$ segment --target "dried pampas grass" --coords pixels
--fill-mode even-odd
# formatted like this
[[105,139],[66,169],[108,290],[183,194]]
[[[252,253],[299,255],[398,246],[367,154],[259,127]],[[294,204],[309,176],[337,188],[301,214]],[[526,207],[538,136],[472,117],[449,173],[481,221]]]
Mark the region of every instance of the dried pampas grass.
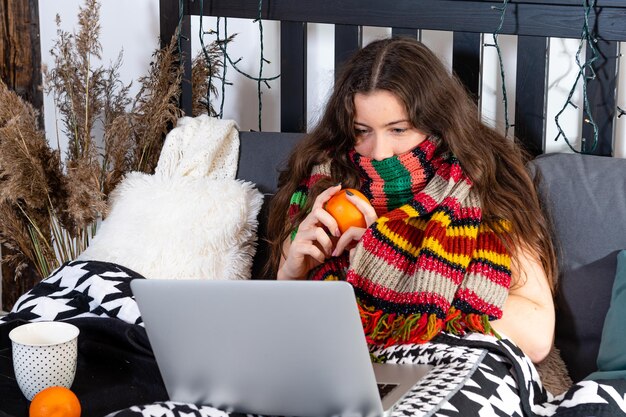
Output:
[[[86,0],[79,10],[77,33],[69,33],[60,29],[60,17],[57,16],[57,40],[51,52],[54,61],[51,69],[44,71],[47,91],[53,95],[59,118],[55,150],[50,146],[44,132],[38,125],[38,115],[31,105],[10,90],[0,81],[0,202],[0,244],[11,250],[2,260],[14,268],[16,279],[23,270],[34,267],[41,279],[63,262],[73,259],[86,248],[96,231],[95,224],[105,214],[108,195],[129,171],[154,172],[166,134],[183,114],[178,106],[182,73],[175,35],[167,46],[155,52],[147,75],[139,79],[139,92],[132,98],[129,93],[131,85],[122,83],[120,76],[122,55],[107,68],[95,64],[101,56],[99,13],[100,7],[98,0]],[[193,112],[215,114],[207,98],[217,93],[212,81],[223,64],[218,43],[214,43],[198,58],[193,61]],[[62,159],[57,146],[61,132],[69,139],[68,153]],[[101,139],[93,133],[99,130],[103,131]]]
[[34,209],[44,209],[47,205],[48,196],[51,192],[49,182],[56,183],[62,175],[60,159],[57,152],[51,150],[48,145],[43,131],[38,128],[38,115],[31,105],[24,101],[0,81],[0,109],[0,199],[15,203],[20,202]]
[[25,267],[21,265],[30,261],[34,264],[46,263],[55,257],[49,241],[41,242],[39,230],[49,230],[48,206],[50,201],[62,192],[63,176],[60,159],[57,152],[50,150],[44,134],[38,127],[38,115],[31,105],[25,102],[0,81],[0,102],[5,104],[0,107],[0,242],[11,250],[11,256],[4,260],[20,271]]
[[30,265],[35,264],[31,261],[35,258],[34,250],[24,217],[16,208],[4,201],[0,201],[0,244],[9,251],[3,251],[3,261],[12,267],[14,271],[14,279],[20,279],[22,271],[26,270]]
[[155,52],[153,61],[150,66],[149,74],[139,79],[141,88],[137,96],[132,118],[133,132],[135,136],[136,144],[133,161],[133,170],[149,173],[153,173],[158,161],[164,138],[168,130],[174,125],[182,113],[178,105],[183,70],[179,63],[176,39],[175,35],[166,47]]

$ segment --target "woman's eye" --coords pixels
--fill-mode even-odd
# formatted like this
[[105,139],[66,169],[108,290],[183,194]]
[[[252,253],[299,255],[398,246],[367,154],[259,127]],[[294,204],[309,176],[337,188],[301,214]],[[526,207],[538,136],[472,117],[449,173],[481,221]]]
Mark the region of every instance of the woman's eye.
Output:
[[400,128],[395,128],[391,131],[395,134],[401,134],[406,132],[407,130],[408,129]]
[[366,134],[367,132],[367,130],[363,129],[355,129],[354,132],[355,136],[362,136]]

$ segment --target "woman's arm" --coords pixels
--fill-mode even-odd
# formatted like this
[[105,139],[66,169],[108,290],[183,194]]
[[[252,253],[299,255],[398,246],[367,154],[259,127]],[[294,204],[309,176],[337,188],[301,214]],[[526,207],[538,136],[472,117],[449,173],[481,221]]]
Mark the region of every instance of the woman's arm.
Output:
[[503,308],[503,315],[501,319],[492,322],[494,329],[512,339],[534,363],[541,362],[548,354],[553,344],[555,321],[555,315],[553,299],[547,277],[540,261],[527,250],[519,249],[517,263],[512,272],[512,287]]

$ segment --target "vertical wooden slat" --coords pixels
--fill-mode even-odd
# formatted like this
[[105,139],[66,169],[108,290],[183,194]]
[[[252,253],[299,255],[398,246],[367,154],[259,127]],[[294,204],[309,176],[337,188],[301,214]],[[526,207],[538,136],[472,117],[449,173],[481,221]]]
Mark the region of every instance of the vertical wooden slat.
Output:
[[160,19],[159,17],[160,29],[160,46],[163,47],[167,46],[174,35],[179,22],[179,5],[177,0],[159,0],[159,11]]
[[420,40],[420,31],[416,29],[402,28],[398,28],[394,27],[393,29],[392,27],[392,37],[405,36]]
[[360,26],[350,25],[335,25],[335,78],[336,80],[345,61],[355,52],[361,47],[362,39]]
[[304,132],[306,128],[306,107],[307,97],[306,66],[307,44],[306,32],[307,24],[303,22],[294,22],[282,21],[281,26],[281,120],[281,132]]
[[[596,148],[592,151],[594,133],[592,125],[584,119],[582,132],[583,142],[581,148],[582,152],[608,156],[613,154],[614,117],[616,108],[615,97],[618,47],[618,42],[599,40],[596,45],[599,56],[593,65],[597,79],[588,81],[587,92],[591,110],[594,121],[598,127],[598,142]],[[587,45],[587,60],[591,57],[592,51]]]
[[453,37],[453,59],[452,66],[453,70],[471,94],[475,102],[478,102],[479,95],[480,75],[481,33],[454,32]]
[[180,21],[181,23],[180,44],[181,51],[183,58],[183,66],[184,70],[183,79],[181,86],[182,90],[180,104],[180,106],[186,115],[192,115],[192,109],[191,70],[191,28],[187,2],[184,2],[183,17],[181,22],[180,15],[179,2],[175,0],[159,0],[160,28],[160,37],[161,47],[167,46],[175,34]]
[[[38,0],[25,1],[0,1],[0,77],[7,86],[21,97],[32,104],[34,108],[40,111],[39,122],[43,129],[43,102],[41,64],[41,55]],[[2,281],[0,285],[0,307],[5,310],[10,310],[19,296],[33,287],[37,280],[37,276],[33,269],[23,270],[19,280],[15,280],[15,271],[3,262],[2,267]],[[1,256],[7,256],[12,252],[3,246]]]
[[183,74],[181,88],[181,107],[187,117],[192,115],[193,102],[192,99],[192,86],[191,82],[192,78],[192,66],[191,43],[191,32],[190,15],[184,14],[182,19],[181,38],[180,43],[183,65]]
[[519,36],[518,40],[515,115],[515,135],[522,143],[529,153],[535,156],[543,152],[545,148],[545,117],[548,43],[548,39],[544,37]]

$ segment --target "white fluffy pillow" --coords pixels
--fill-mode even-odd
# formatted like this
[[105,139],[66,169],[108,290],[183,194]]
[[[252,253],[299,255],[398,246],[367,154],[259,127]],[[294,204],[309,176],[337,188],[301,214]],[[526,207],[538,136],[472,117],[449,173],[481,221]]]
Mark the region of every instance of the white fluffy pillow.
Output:
[[90,245],[77,259],[107,261],[125,266],[148,278],[169,279],[249,279],[251,274],[252,259],[256,245],[257,216],[262,204],[262,195],[252,183],[235,180],[185,177],[169,177],[132,172],[126,176],[110,196],[110,211]]

